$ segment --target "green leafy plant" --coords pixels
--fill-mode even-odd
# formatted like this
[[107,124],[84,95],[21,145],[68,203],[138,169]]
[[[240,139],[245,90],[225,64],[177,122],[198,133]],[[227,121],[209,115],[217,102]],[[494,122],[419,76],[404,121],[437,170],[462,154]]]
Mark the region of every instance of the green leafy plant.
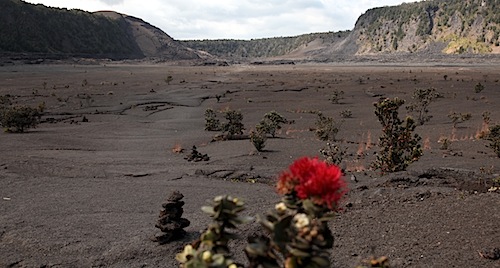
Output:
[[250,142],[253,144],[257,151],[262,152],[265,146],[265,143],[267,139],[266,134],[260,131],[251,131],[249,135],[250,139]]
[[205,130],[208,131],[218,131],[222,130],[221,124],[219,119],[217,119],[217,115],[215,111],[213,109],[209,108],[207,109],[206,109],[204,114],[205,116]]
[[339,202],[346,192],[346,183],[341,179],[342,173],[338,166],[329,165],[321,160],[304,157],[295,161],[290,167],[288,171],[283,172],[279,178],[277,186],[278,193],[282,194],[282,202],[278,203],[273,210],[269,211],[265,217],[260,217],[259,221],[268,235],[255,236],[249,239],[249,245],[244,249],[250,262],[249,267],[329,267],[329,251],[333,246],[334,239],[327,222],[333,218],[335,212],[339,209]]
[[429,113],[428,108],[431,102],[432,102],[437,98],[441,96],[434,88],[429,88],[427,89],[416,89],[413,93],[412,97],[413,101],[410,105],[406,106],[406,109],[410,112],[414,112],[416,115],[418,125],[422,125],[430,120],[433,117]]
[[372,164],[373,168],[380,169],[382,173],[394,172],[406,170],[407,166],[411,163],[419,159],[422,155],[422,151],[420,143],[421,137],[417,134],[413,134],[416,127],[415,121],[409,116],[405,120],[401,120],[398,115],[399,108],[404,104],[404,100],[398,98],[381,100],[374,104],[375,108],[375,114],[378,120],[382,125],[382,135],[379,139],[379,144],[380,150],[375,160]]
[[0,123],[4,128],[6,132],[13,132],[20,133],[24,132],[27,128],[35,128],[38,124],[41,116],[41,112],[39,109],[26,106],[12,106],[0,108]]
[[272,111],[265,114],[263,119],[256,125],[257,132],[272,135],[270,136],[275,137],[276,133],[277,130],[281,129],[281,125],[291,123],[287,119],[275,111]]
[[230,136],[236,135],[239,134],[239,135],[243,134],[244,126],[243,122],[242,124],[243,117],[242,113],[239,111],[228,109],[227,108],[224,112],[223,111],[225,119],[228,121],[222,124],[222,130]]
[[323,141],[334,141],[336,140],[336,136],[339,130],[338,125],[332,117],[327,117],[325,116],[320,112],[317,113],[318,117],[316,123],[315,121],[316,127],[315,132],[318,139],[322,140]]
[[244,204],[240,199],[229,196],[216,196],[212,202],[212,205],[202,207],[203,211],[212,217],[213,222],[201,235],[199,239],[192,244],[185,246],[183,252],[176,255],[176,260],[180,263],[180,267],[187,268],[213,267],[218,268],[226,267],[232,268],[243,267],[233,261],[228,245],[231,240],[237,237],[238,235],[228,230],[236,230],[238,225],[251,221],[252,217],[240,216],[239,213],[244,210]]
[[500,158],[500,125],[496,124],[498,125],[490,126],[489,129],[489,133],[486,135],[485,135],[484,139],[490,141],[490,142],[487,146],[487,147],[492,148],[496,155]]

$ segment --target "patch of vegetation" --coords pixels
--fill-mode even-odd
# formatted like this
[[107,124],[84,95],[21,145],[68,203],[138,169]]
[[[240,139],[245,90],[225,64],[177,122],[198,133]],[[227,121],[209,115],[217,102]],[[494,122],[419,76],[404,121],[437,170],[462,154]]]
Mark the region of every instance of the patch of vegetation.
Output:
[[376,160],[371,164],[375,169],[379,169],[383,173],[388,173],[406,170],[409,164],[419,159],[422,155],[422,149],[420,143],[421,137],[413,132],[417,126],[411,117],[407,117],[405,120],[401,120],[398,115],[399,108],[404,104],[404,100],[398,98],[381,100],[374,104],[375,108],[375,114],[382,127],[383,134],[379,139],[379,144],[380,150],[377,155]]
[[334,144],[330,142],[328,142],[325,148],[319,150],[320,154],[324,157],[326,162],[331,164],[340,165],[344,158],[344,157],[347,153],[347,152],[346,148],[342,148],[339,144]]
[[475,85],[474,89],[475,93],[479,93],[483,91],[485,89],[484,85],[483,85],[480,83],[479,83]]
[[263,118],[256,126],[257,132],[272,135],[270,136],[275,137],[276,133],[276,131],[281,129],[281,125],[291,123],[287,119],[280,114],[275,111],[271,111],[271,112],[266,113]]
[[330,97],[329,100],[334,104],[339,104],[340,100],[343,99],[344,91],[340,90],[334,90],[334,91]]
[[470,113],[458,113],[453,111],[448,114],[448,118],[452,119],[453,127],[456,128],[457,124],[462,123],[471,119],[472,118],[472,114]]
[[38,108],[34,108],[26,106],[11,106],[7,107],[0,108],[0,124],[6,132],[10,132],[21,133],[30,128],[34,128],[38,125],[41,116],[41,112]]
[[484,139],[490,141],[490,143],[486,146],[492,149],[499,158],[500,158],[500,125],[493,125],[495,126],[490,126],[489,131],[490,132],[486,135],[485,135]]
[[[342,179],[342,171],[336,166],[328,164],[317,159],[312,159],[304,157],[294,162],[287,171],[282,172],[277,183],[277,191],[282,197],[281,201],[271,210],[258,220],[264,232],[254,234],[248,238],[248,243],[244,250],[249,263],[246,267],[256,268],[285,267],[289,268],[302,267],[318,268],[331,266],[330,259],[330,251],[333,247],[334,238],[328,223],[339,209],[339,203],[346,191],[346,184]],[[182,268],[206,268],[210,267],[227,268],[243,268],[243,264],[234,262],[230,246],[230,241],[238,236],[234,231],[240,224],[250,222],[252,218],[239,215],[244,209],[244,204],[240,199],[225,195],[215,197],[210,206],[205,206],[201,209],[214,220],[201,235],[199,239],[185,246],[182,252],[176,255],[176,259]]]
[[228,108],[223,112],[224,116],[227,121],[226,122],[222,124],[222,130],[230,136],[239,135],[243,134],[244,126],[243,122],[242,124],[243,117],[242,113],[240,111],[232,110]]
[[427,89],[416,89],[413,93],[412,97],[413,101],[410,105],[406,106],[406,108],[409,112],[413,112],[416,114],[417,120],[418,125],[422,125],[430,120],[433,116],[429,114],[428,106],[437,98],[442,96],[433,88],[429,88]]
[[205,110],[205,130],[208,131],[221,131],[222,129],[222,127],[219,119],[217,119],[217,115],[215,111],[213,109],[209,108]]
[[340,115],[340,117],[345,118],[351,118],[352,116],[352,111],[349,109],[345,109],[347,110],[344,110],[339,113]]
[[249,135],[250,139],[250,141],[254,146],[257,151],[262,152],[265,146],[265,141],[266,143],[267,138],[266,134],[260,131],[251,131]]
[[318,117],[315,123],[316,127],[315,132],[317,138],[323,141],[334,141],[336,140],[336,136],[339,130],[338,125],[335,120],[331,117],[324,116],[321,112],[317,112]]

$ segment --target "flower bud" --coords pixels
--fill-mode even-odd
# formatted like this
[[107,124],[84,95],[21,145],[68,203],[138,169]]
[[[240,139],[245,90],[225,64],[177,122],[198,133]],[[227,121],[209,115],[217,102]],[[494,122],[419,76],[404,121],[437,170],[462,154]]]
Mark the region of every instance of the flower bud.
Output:
[[308,226],[310,223],[310,221],[307,215],[303,213],[299,213],[295,215],[293,219],[294,220],[296,229],[301,229]]
[[212,258],[212,256],[211,252],[207,250],[208,251],[204,251],[202,254],[202,257],[203,261],[207,262],[211,262]]
[[275,209],[280,213],[282,213],[286,211],[287,209],[286,205],[282,202],[279,203],[275,205]]

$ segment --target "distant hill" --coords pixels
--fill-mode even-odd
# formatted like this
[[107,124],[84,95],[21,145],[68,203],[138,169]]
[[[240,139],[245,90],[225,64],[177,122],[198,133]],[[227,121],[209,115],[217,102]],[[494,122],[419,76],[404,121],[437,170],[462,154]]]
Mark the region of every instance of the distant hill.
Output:
[[389,55],[418,55],[442,57],[449,54],[500,54],[500,0],[430,0],[387,7],[372,8],[359,17],[352,31],[316,33],[306,34],[298,36],[245,40],[199,40],[177,41],[158,28],[140,19],[111,11],[105,11],[90,13],[79,10],[72,10],[53,8],[25,3],[19,0],[0,0],[0,55],[36,55],[42,57],[82,57],[124,59],[136,59],[151,57],[168,60],[220,58],[232,60],[239,60],[263,58],[321,61],[341,60],[359,56],[364,57],[379,57]]
[[473,53],[500,54],[500,0],[429,0],[420,2],[408,3],[397,6],[381,7],[368,10],[359,17],[352,31],[309,34],[293,37],[284,37],[248,40],[200,40],[182,41],[186,45],[218,56],[244,58],[261,57],[277,57],[325,61],[333,59],[337,60],[354,56],[360,56],[422,53],[426,55],[437,55]]
[[398,5],[400,6],[377,8],[369,10],[358,19],[353,34],[356,38],[356,42],[359,47],[357,53],[414,52],[431,49],[439,48],[439,52],[450,54],[475,53],[500,53],[500,0],[434,0]]
[[280,56],[294,53],[294,51],[303,49],[306,50],[308,46],[316,48],[318,44],[326,44],[331,45],[342,41],[349,35],[350,31],[336,32],[314,33],[290,37],[280,37],[259,39],[245,40],[221,39],[223,40],[186,40],[181,42],[187,46],[196,50],[205,51],[215,56],[229,58],[248,58],[263,57],[261,58]]
[[176,41],[159,29],[137,18],[112,12],[103,12],[91,13],[73,9],[73,10],[46,7],[42,5],[34,5],[18,0],[0,0],[0,53],[9,55],[24,54],[34,54],[43,57],[83,57],[121,59],[138,59],[146,57],[159,57],[165,59],[195,59],[199,57],[196,53]]

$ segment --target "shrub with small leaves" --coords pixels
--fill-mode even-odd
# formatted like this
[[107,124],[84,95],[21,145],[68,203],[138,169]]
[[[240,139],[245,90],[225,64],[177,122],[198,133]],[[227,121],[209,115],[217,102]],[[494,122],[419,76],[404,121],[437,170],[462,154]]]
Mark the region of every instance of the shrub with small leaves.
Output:
[[489,126],[489,133],[483,138],[485,139],[490,141],[490,142],[487,146],[487,147],[492,148],[497,156],[498,157],[500,158],[500,125]]
[[418,125],[422,125],[430,120],[433,117],[429,113],[428,106],[429,108],[430,103],[441,96],[434,88],[430,88],[426,89],[416,89],[413,93],[412,97],[413,101],[410,105],[406,106],[406,109],[410,112],[414,112],[416,115]]
[[239,134],[239,135],[243,134],[244,126],[242,122],[243,118],[243,116],[240,111],[233,110],[229,109],[224,110],[225,119],[228,121],[222,124],[222,130],[228,134],[230,136],[236,135]]
[[330,97],[329,100],[334,104],[339,104],[341,99],[343,99],[344,91],[340,90],[334,90],[334,91]]
[[0,123],[4,128],[6,132],[15,132],[20,133],[24,132],[27,128],[34,128],[38,125],[41,115],[41,113],[39,109],[34,108],[26,106],[12,106],[10,107],[6,107],[0,108]]
[[289,122],[288,120],[281,115],[275,111],[272,111],[265,114],[264,117],[256,126],[257,131],[265,134],[269,134],[273,137],[275,137],[276,133],[277,130],[281,129],[281,125],[284,124],[288,124]]
[[343,160],[345,155],[346,155],[347,150],[339,145],[328,142],[325,148],[319,150],[320,154],[324,157],[326,162],[331,164],[340,165]]
[[344,110],[340,112],[340,116],[343,118],[351,118],[352,116],[352,111],[349,109],[345,109],[347,110]]
[[472,117],[471,113],[461,113],[453,112],[453,111],[448,114],[448,118],[452,119],[453,127],[456,128],[457,124],[462,123],[471,119]]
[[222,130],[221,124],[219,119],[217,119],[217,115],[215,111],[213,109],[209,108],[205,110],[205,130],[208,131],[218,131]]
[[475,93],[479,93],[483,91],[485,89],[484,85],[483,85],[480,83],[479,83],[475,85],[474,89]]
[[267,139],[266,134],[260,131],[251,131],[249,135],[250,139],[250,141],[254,146],[257,151],[262,152],[265,146],[265,143]]
[[406,169],[409,164],[419,159],[422,155],[422,151],[420,143],[421,138],[418,134],[414,134],[416,125],[412,118],[408,117],[403,121],[398,116],[398,109],[404,104],[404,100],[398,98],[381,100],[374,104],[375,108],[375,114],[382,125],[382,130],[383,134],[379,139],[379,144],[380,150],[375,160],[372,164],[373,168],[380,169],[382,173],[402,171]]
[[327,117],[325,116],[320,112],[317,113],[318,117],[316,123],[315,122],[316,126],[315,132],[317,137],[318,138],[323,141],[334,141],[336,140],[336,136],[339,130],[338,125],[332,117]]

